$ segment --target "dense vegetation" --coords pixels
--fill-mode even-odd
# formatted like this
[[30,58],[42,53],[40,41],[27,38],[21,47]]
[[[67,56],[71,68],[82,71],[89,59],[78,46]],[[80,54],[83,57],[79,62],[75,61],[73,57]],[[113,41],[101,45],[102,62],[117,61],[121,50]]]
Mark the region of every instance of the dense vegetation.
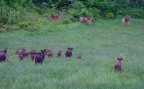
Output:
[[[89,17],[89,16],[93,15],[95,20],[102,18],[112,19],[122,17],[120,16],[125,16],[129,15],[134,18],[144,18],[144,1],[142,0],[0,0],[0,33],[1,31],[10,30],[16,30],[20,29],[33,30],[38,30],[40,29],[42,24],[45,23],[46,23],[50,26],[48,27],[52,27],[57,24],[66,24],[74,21],[78,21],[79,17],[81,16],[85,16]],[[63,15],[60,22],[58,23],[57,23],[50,21],[47,20],[47,16],[52,12],[54,12],[56,15],[59,9],[63,14]]]

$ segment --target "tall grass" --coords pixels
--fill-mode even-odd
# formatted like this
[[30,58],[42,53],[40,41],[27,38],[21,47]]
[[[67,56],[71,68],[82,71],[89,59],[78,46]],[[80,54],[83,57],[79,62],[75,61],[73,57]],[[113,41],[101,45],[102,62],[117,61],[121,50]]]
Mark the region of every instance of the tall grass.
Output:
[[[143,89],[144,85],[144,77],[143,73],[144,69],[144,60],[143,62],[144,47],[143,49],[144,41],[143,20],[139,19],[133,19],[129,25],[122,25],[119,19],[114,20],[99,20],[94,23],[90,26],[86,24],[82,23],[83,24],[77,23],[73,23],[65,27],[65,25],[60,25],[53,29],[57,30],[61,29],[61,31],[56,31],[50,32],[46,29],[47,25],[45,24],[43,25],[42,30],[33,32],[25,31],[13,31],[0,33],[0,49],[8,48],[8,58],[6,62],[0,63],[0,89]],[[53,50],[54,54],[53,58],[46,58],[42,66],[40,65],[35,65],[28,57],[23,61],[19,61],[18,57],[15,54],[15,50],[18,48],[26,48],[27,50],[34,49],[38,50],[46,48]],[[117,57],[123,57],[124,59],[123,61],[122,72],[114,72],[113,67],[116,61]],[[66,59],[64,55],[65,50],[69,47],[73,47],[73,54],[72,58]],[[56,54],[58,50],[62,50],[63,54],[61,58],[57,58]],[[84,54],[82,60],[78,60],[77,57],[78,53]]]

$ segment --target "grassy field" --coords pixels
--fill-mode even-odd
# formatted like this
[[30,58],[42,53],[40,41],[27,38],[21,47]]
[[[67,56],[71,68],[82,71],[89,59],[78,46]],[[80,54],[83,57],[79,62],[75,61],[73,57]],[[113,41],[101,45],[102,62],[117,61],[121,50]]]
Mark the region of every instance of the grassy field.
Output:
[[[46,24],[44,24],[42,30],[34,32],[22,31],[16,31],[6,32],[0,33],[0,50],[4,48],[8,48],[8,57],[6,62],[0,63],[0,89],[143,89],[144,87],[144,20],[140,19],[133,19],[129,25],[122,25],[119,19],[114,20],[99,20],[94,23],[90,26],[86,24],[74,23],[65,26],[61,25],[55,27],[55,30],[60,30],[58,31],[49,32]],[[15,50],[18,48],[26,48],[27,50],[34,49],[38,50],[46,48],[53,50],[54,54],[53,58],[46,57],[44,61],[42,66],[40,65],[36,65],[28,58],[23,61],[19,61],[18,57],[15,54]],[[124,57],[123,61],[122,72],[114,72],[114,65],[116,61],[117,57]],[[73,47],[73,54],[72,58],[66,59],[64,53],[68,47]],[[56,54],[58,50],[62,50],[63,54],[61,58],[57,58]],[[81,60],[77,59],[78,53],[82,53],[83,57]]]

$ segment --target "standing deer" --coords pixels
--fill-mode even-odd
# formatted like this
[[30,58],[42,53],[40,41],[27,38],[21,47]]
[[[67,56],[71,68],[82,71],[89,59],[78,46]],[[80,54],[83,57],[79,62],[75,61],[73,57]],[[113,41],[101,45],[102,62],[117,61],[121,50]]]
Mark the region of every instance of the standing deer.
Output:
[[130,16],[126,17],[128,18],[123,18],[122,21],[123,24],[129,24],[130,20]]
[[71,57],[72,56],[72,52],[73,48],[68,48],[66,52],[65,53],[65,57]]
[[32,62],[35,58],[37,53],[36,50],[32,50],[29,52],[30,58],[31,56]]
[[58,50],[57,56],[60,57],[61,57],[62,53],[61,49],[59,52]]
[[122,63],[123,58],[117,58],[117,61],[115,65],[114,64],[115,71],[121,71]]
[[0,62],[7,60],[6,59],[6,55],[4,51],[0,51]]
[[53,12],[47,17],[53,20],[59,20],[62,14],[60,11],[56,17],[53,13]]

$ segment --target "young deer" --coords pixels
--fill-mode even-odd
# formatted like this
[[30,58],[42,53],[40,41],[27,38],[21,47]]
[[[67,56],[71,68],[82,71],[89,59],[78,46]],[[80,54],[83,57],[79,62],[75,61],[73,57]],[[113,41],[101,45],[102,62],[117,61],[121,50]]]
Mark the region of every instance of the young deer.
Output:
[[130,16],[126,17],[128,18],[123,18],[122,21],[123,24],[129,24],[130,20]]
[[90,24],[91,24],[91,22],[93,18],[93,16],[92,16],[88,18],[84,17],[80,17],[79,21],[82,22],[84,21]]
[[61,49],[59,52],[58,50],[57,56],[60,57],[61,57],[62,53]]
[[53,20],[59,20],[62,14],[60,11],[56,17],[52,12],[48,17],[49,18]]
[[114,64],[115,71],[121,71],[122,63],[123,58],[117,58],[117,61],[115,65]]
[[80,54],[82,53],[78,54],[77,58],[80,59],[82,58],[82,54]]

